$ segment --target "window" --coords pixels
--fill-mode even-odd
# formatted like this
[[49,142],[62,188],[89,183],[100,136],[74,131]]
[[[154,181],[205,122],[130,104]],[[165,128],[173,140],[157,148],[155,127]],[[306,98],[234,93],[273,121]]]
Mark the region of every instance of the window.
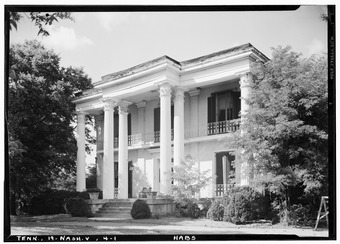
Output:
[[226,91],[218,93],[212,93],[210,98],[209,96],[208,99],[208,123],[215,122],[217,122],[229,120],[233,120],[239,118],[240,104],[240,92],[229,90]]
[[239,114],[241,105],[240,100],[240,92],[235,91],[231,90],[216,93],[212,93],[210,97],[208,97],[208,115],[207,119],[208,125],[208,135],[218,134],[236,130],[239,125],[229,121],[234,120],[239,118]]

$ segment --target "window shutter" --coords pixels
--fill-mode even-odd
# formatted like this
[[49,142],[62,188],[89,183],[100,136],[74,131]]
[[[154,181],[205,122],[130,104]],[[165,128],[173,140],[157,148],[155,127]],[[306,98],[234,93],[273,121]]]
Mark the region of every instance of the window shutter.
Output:
[[213,93],[211,97],[208,97],[208,123],[215,122],[216,122],[216,97]]

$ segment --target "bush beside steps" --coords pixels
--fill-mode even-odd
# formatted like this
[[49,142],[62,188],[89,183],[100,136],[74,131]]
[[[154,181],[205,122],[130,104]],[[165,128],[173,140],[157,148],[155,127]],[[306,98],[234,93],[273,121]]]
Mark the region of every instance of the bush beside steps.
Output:
[[133,204],[131,211],[132,212],[130,212],[133,219],[142,219],[151,218],[151,213],[150,208],[145,200],[137,199]]
[[94,217],[94,216],[89,206],[85,200],[81,198],[71,198],[67,200],[66,206],[67,212],[71,214],[72,217]]

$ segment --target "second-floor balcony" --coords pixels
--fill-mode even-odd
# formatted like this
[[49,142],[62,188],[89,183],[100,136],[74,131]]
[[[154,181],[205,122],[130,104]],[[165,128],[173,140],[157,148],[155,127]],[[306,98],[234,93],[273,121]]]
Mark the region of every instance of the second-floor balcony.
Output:
[[[200,126],[196,128],[192,128],[185,130],[185,139],[197,138],[209,136],[213,135],[224,134],[234,132],[238,130],[240,126],[240,119],[234,119],[236,120],[231,120],[216,122],[209,123]],[[130,135],[128,137],[128,146],[132,146],[151,145],[160,142],[160,131],[156,131],[154,132],[142,133]],[[114,147],[118,149],[118,139],[117,136],[114,140]],[[171,139],[172,141],[174,136],[174,132],[172,129],[171,134]]]

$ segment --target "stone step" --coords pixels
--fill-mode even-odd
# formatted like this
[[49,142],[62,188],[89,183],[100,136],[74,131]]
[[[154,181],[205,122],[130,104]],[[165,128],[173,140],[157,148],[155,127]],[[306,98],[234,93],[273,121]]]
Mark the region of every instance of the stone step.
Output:
[[130,213],[131,211],[131,209],[122,210],[116,209],[100,209],[100,210],[96,212],[98,213]]
[[134,202],[107,202],[109,203],[105,203],[102,207],[132,207],[133,203]]
[[116,214],[108,213],[97,213],[93,216],[96,218],[121,218],[130,219],[132,218],[130,214],[126,213],[114,213]]
[[129,211],[133,208],[131,207],[124,207],[126,206],[122,207],[115,207],[111,206],[109,207],[102,207],[98,210],[100,211],[101,210],[116,210],[123,211],[127,210]]
[[130,214],[132,207],[132,206],[136,199],[116,199],[102,205],[102,207],[96,212],[94,216],[97,218],[131,218],[131,214]]

